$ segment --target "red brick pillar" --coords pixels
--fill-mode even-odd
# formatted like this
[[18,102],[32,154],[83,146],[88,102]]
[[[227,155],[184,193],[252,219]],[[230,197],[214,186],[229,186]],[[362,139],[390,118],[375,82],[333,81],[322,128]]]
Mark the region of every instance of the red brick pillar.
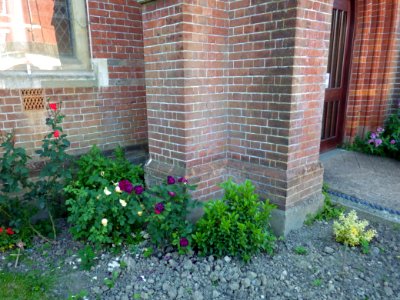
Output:
[[209,7],[206,1],[161,0],[147,3],[142,6],[144,34],[144,48],[150,159],[146,166],[146,174],[148,182],[165,178],[166,175],[187,176],[192,183],[199,184],[194,196],[200,199],[210,198],[218,190],[217,183],[222,182],[225,176],[227,131],[226,80],[223,76],[227,54],[228,15],[225,1],[217,1]]
[[323,103],[325,89],[324,80],[327,69],[327,63],[332,5],[333,0],[265,1],[243,1],[230,1],[230,33],[229,40],[230,50],[229,120],[230,124],[229,155],[229,174],[238,179],[248,178],[257,184],[258,192],[278,205],[279,210],[275,211],[272,223],[279,233],[286,233],[290,230],[301,226],[307,214],[316,210],[322,203],[321,191],[323,170],[319,162],[319,152]]
[[274,215],[273,223],[277,233],[286,233],[291,229],[301,226],[307,213],[315,211],[322,203],[321,191],[323,170],[319,162],[319,151],[322,111],[325,87],[324,82],[327,66],[332,0],[262,1],[240,0],[231,1],[171,0],[159,0],[146,3],[143,7],[143,17],[150,160],[146,167],[147,179],[161,178],[169,174],[186,175],[199,185],[197,197],[209,200],[218,189],[216,184],[230,177],[237,181],[251,179],[257,186],[258,192],[279,206]]

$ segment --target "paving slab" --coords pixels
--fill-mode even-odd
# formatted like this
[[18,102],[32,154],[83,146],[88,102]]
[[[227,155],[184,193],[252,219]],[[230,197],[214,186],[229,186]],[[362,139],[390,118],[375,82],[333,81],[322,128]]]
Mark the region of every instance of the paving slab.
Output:
[[400,161],[340,149],[337,149],[321,154],[320,159],[324,167],[324,182],[329,185],[331,191],[336,192],[336,196],[366,205],[373,209],[375,208],[390,214],[400,216]]

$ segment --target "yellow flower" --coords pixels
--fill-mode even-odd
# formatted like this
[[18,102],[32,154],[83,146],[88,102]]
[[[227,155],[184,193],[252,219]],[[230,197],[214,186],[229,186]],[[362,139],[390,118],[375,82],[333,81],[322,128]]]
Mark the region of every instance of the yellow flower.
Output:
[[137,213],[139,217],[142,216],[143,212],[144,211],[138,211]]
[[111,195],[111,193],[106,186],[104,189],[104,194],[108,196],[109,195]]
[[118,185],[115,187],[115,192],[120,193],[122,193],[122,191]]
[[122,207],[126,207],[127,203],[125,200],[121,199],[119,201]]
[[108,222],[109,221],[105,218],[104,217],[101,221],[101,222],[103,226],[107,226]]

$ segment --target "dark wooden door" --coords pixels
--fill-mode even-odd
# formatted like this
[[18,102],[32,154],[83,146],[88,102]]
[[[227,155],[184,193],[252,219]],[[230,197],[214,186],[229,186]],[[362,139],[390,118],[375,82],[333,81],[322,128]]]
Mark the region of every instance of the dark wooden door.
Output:
[[335,147],[342,142],[343,137],[346,103],[351,51],[352,37],[352,29],[353,25],[352,18],[351,4],[350,0],[335,0],[333,8],[328,62],[327,75],[327,86],[325,95],[322,124],[321,141],[321,151],[325,151]]

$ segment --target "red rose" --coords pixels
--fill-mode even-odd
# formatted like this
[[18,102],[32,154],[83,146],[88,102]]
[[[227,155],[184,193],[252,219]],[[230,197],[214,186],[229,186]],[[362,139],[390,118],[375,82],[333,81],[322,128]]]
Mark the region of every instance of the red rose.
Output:
[[0,235],[3,231],[3,228],[1,226],[0,229]]
[[57,109],[57,104],[55,103],[50,103],[49,106],[50,109],[54,111],[58,110]]
[[15,233],[11,228],[7,228],[6,231],[7,234],[9,235],[13,235]]
[[59,130],[55,130],[54,135],[55,138],[59,138],[60,135],[60,131]]

